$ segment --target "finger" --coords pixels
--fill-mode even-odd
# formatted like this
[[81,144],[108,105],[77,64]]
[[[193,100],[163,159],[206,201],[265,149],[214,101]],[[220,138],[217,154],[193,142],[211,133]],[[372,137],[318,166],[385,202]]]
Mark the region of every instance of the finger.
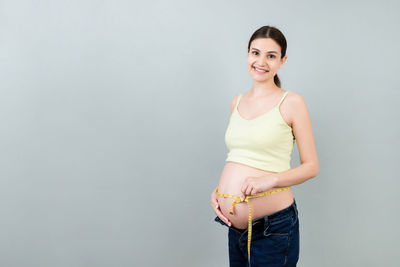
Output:
[[218,198],[216,197],[212,197],[211,201],[211,205],[214,207],[219,208]]
[[221,218],[226,224],[230,226],[231,224],[227,218],[220,212],[218,212],[217,216]]
[[251,187],[253,186],[248,186],[245,193],[247,195],[251,195],[251,192],[253,188]]
[[214,207],[214,211],[217,216],[227,224],[230,226],[231,226],[231,224],[229,220],[224,216],[219,208]]
[[245,196],[246,194],[246,190],[247,192],[248,185],[247,184],[243,186],[241,192],[242,192],[242,196]]
[[211,204],[212,206],[216,206],[218,204],[217,200],[218,202],[217,196],[213,194],[211,196]]
[[242,202],[243,202],[246,196],[245,191],[246,193],[246,188],[242,188],[240,196]]
[[246,182],[244,182],[242,186],[241,191],[244,195],[248,186]]
[[242,191],[239,195],[241,202],[243,202],[245,198],[245,195]]
[[251,192],[252,195],[256,195],[257,193],[257,191],[254,187]]

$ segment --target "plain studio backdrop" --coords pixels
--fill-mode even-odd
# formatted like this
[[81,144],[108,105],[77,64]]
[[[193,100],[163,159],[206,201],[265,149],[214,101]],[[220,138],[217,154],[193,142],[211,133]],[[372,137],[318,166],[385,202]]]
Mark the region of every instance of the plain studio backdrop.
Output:
[[[398,266],[399,244],[399,177],[398,173],[400,76],[399,72],[399,3],[395,1],[142,1],[56,1],[44,0],[20,1],[2,0],[0,7],[0,266],[10,267],[195,266],[219,267],[228,265],[228,229],[214,221],[215,215],[210,204],[210,195],[218,183],[226,158],[224,135],[228,123],[231,98],[250,89],[252,81],[247,69],[246,47],[252,32],[264,25],[277,26],[288,40],[287,61],[279,72],[283,89],[297,92],[304,97],[310,113],[320,165],[319,176],[292,188],[298,205],[301,237],[299,267],[342,266]],[[290,167],[300,165],[296,143]]]

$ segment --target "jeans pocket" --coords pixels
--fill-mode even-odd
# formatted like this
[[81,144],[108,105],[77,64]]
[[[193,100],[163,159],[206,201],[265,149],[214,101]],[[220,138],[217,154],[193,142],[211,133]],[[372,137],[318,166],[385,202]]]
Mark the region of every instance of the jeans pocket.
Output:
[[266,222],[264,226],[264,236],[265,236],[288,237],[290,233],[292,227],[296,219],[294,215],[289,215],[283,218],[280,218]]

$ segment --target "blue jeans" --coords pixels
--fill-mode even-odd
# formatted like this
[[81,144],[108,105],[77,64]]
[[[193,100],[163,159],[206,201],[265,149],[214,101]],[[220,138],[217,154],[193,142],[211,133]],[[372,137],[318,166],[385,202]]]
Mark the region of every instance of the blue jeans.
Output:
[[[299,258],[299,223],[297,206],[294,198],[293,203],[288,207],[269,215],[252,220],[252,232],[250,252],[251,267],[277,267],[286,266],[291,267],[296,266]],[[233,226],[229,226],[222,221],[217,215],[214,220],[229,228],[228,234],[229,242],[229,259],[230,267],[241,267],[248,266],[247,242],[248,236],[247,229],[238,229]]]

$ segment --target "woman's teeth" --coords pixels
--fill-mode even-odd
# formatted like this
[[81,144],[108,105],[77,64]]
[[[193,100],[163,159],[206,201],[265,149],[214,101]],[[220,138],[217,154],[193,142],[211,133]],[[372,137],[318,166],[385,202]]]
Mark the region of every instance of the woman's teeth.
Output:
[[254,69],[259,72],[268,72],[268,71],[256,68],[255,66]]

